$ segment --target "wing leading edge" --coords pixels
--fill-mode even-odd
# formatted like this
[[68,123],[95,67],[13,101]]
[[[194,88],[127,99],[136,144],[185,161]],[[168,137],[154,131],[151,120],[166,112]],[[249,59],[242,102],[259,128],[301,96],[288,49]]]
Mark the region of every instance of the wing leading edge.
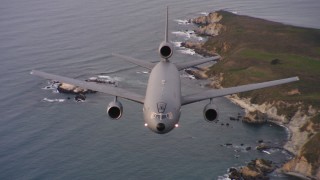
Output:
[[300,80],[299,79],[298,77],[293,77],[291,78],[283,79],[271,81],[260,83],[245,85],[235,87],[220,89],[214,89],[195,94],[183,96],[182,99],[182,105],[185,105],[200,101],[207,99],[219,97],[233,94],[238,93],[254,90],[273,86],[284,84],[296,81]]
[[51,74],[45,72],[34,70],[29,73],[37,76],[47,79],[55,80],[66,83],[81,87],[82,88],[90,89],[96,91],[120,97],[143,104],[144,102],[144,96],[131,92],[121,88],[107,86],[91,82],[87,82],[70,78],[57,75]]

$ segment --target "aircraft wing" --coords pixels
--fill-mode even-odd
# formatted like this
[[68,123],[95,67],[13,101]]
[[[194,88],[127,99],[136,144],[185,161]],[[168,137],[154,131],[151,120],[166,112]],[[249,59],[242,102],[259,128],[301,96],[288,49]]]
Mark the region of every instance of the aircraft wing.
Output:
[[213,57],[207,58],[202,59],[189,62],[177,63],[176,64],[177,69],[180,70],[181,70],[191,67],[202,64],[206,63],[206,62],[219,60],[222,57],[218,55]]
[[130,100],[143,104],[144,102],[144,96],[131,92],[128,91],[124,89],[115,87],[107,86],[100,84],[99,84],[92,82],[88,82],[74,79],[57,75],[47,73],[35,70],[34,70],[30,72],[30,74],[42,77],[43,78],[54,80],[70,84],[84,88],[104,93]]
[[182,99],[182,105],[186,105],[192,103],[200,101],[207,99],[219,97],[233,94],[243,92],[259,89],[274,86],[288,83],[296,81],[300,80],[299,79],[298,77],[294,77],[290,78],[271,81],[260,83],[245,85],[235,87],[220,89],[214,89],[195,94],[183,96]]
[[155,64],[150,62],[134,58],[118,54],[112,53],[113,56],[121,58],[132,63],[142,67],[146,68],[150,70],[155,66]]

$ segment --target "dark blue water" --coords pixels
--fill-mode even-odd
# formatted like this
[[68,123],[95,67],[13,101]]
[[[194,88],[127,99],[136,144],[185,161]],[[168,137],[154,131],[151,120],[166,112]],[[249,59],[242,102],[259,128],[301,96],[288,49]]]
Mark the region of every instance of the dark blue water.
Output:
[[[133,102],[121,100],[124,107],[124,115],[120,121],[110,121],[105,113],[107,104],[114,98],[100,93],[89,95],[86,102],[78,103],[67,99],[70,95],[52,93],[52,91],[40,89],[47,85],[47,81],[30,75],[30,70],[37,69],[80,79],[84,79],[98,75],[107,75],[119,81],[119,86],[141,94],[145,92],[148,75],[139,72],[145,70],[110,56],[111,53],[116,52],[152,61],[159,60],[157,49],[164,36],[165,5],[170,5],[170,31],[183,31],[187,26],[178,24],[175,20],[192,18],[203,12],[225,9],[239,13],[306,27],[320,28],[318,21],[320,4],[318,0],[296,0],[259,2],[247,0],[237,1],[167,1],[127,0],[123,1],[99,0],[57,0],[53,1],[45,0],[0,0],[0,114],[0,179],[218,179],[222,179],[228,168],[242,166],[254,158],[261,157],[280,163],[287,158],[286,154],[277,149],[264,154],[254,150],[246,151],[239,145],[254,147],[260,139],[281,146],[287,138],[284,128],[268,125],[256,127],[229,120],[229,116],[235,116],[243,111],[222,97],[215,100],[221,112],[219,124],[210,124],[203,120],[202,111],[206,101],[183,107],[180,127],[165,135],[155,134],[143,126],[142,106]],[[183,79],[183,94],[192,93],[204,90],[203,85],[207,82]],[[176,52],[172,60],[177,62],[196,59],[200,57]],[[66,99],[65,102],[46,103],[43,98],[56,99]],[[280,174],[273,174],[271,179],[290,179]],[[183,41],[182,37],[171,34],[172,41]],[[226,143],[233,143],[232,147],[220,146]],[[230,123],[229,127],[220,124]]]

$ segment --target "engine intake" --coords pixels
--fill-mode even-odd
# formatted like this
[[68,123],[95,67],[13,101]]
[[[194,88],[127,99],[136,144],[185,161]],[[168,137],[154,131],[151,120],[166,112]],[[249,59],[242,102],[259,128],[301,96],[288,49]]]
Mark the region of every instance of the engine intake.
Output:
[[111,102],[110,102],[107,108],[107,113],[111,119],[116,119],[116,120],[120,118],[121,118],[123,112],[123,108],[122,104],[118,101],[113,101]]
[[173,48],[172,44],[171,44],[167,42],[162,42],[159,47],[159,54],[160,54],[162,58],[167,59],[171,57],[173,53]]
[[206,105],[203,112],[205,120],[208,122],[213,122],[218,119],[219,113],[215,105],[210,103]]

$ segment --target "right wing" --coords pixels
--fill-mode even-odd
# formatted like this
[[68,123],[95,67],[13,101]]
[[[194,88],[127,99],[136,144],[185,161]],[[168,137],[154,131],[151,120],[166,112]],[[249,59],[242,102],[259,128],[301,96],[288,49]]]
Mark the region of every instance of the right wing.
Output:
[[177,63],[176,62],[176,66],[179,71],[187,68],[202,64],[206,63],[206,62],[219,60],[222,57],[218,55],[213,57],[207,58],[202,59],[189,62]]
[[112,53],[113,56],[121,58],[132,63],[137,65],[148,69],[151,70],[155,65],[154,63],[148,62],[143,60],[137,59],[130,57],[118,54]]
[[229,88],[219,89],[214,89],[206,91],[191,95],[183,96],[182,99],[182,105],[184,105],[200,101],[207,99],[219,97],[233,94],[243,92],[259,89],[278,85],[292,82],[297,81],[300,79],[297,77],[293,77],[291,78],[283,79],[266,82],[253,84],[238,86]]
[[30,74],[42,77],[47,79],[56,80],[60,82],[62,82],[70,84],[84,88],[104,93],[130,100],[143,104],[144,102],[144,96],[131,92],[121,88],[107,86],[90,82],[83,81],[70,78],[52,74],[47,73],[35,70],[34,70],[30,72]]

